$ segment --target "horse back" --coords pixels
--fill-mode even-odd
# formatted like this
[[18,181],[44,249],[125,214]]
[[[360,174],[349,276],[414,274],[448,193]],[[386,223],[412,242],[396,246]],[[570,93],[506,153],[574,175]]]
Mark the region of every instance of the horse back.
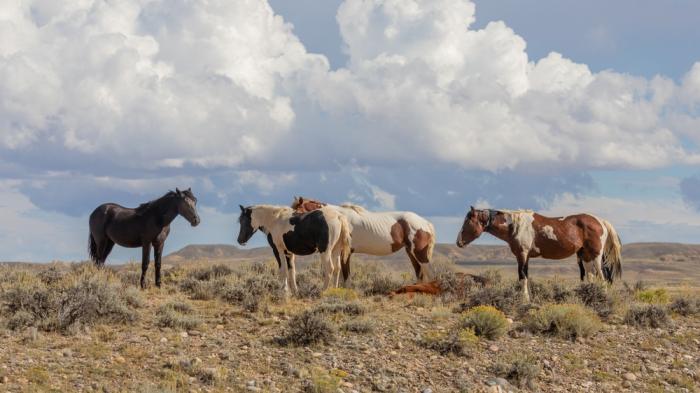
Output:
[[282,236],[287,249],[293,253],[299,255],[310,255],[317,251],[324,252],[328,249],[330,229],[328,223],[322,210],[313,210],[313,211],[293,216],[289,221],[293,228]]

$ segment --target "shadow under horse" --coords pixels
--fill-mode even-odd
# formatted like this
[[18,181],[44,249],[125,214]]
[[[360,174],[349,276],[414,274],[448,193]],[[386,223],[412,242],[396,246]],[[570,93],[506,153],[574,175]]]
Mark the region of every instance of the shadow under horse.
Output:
[[161,287],[161,260],[164,244],[170,232],[170,224],[179,215],[183,216],[194,228],[201,222],[196,210],[197,199],[189,188],[183,191],[176,188],[176,191],[170,191],[160,198],[143,204],[136,208],[127,208],[114,203],[102,204],[93,211],[89,219],[90,234],[89,239],[89,252],[90,258],[98,267],[103,265],[115,244],[129,248],[135,248],[142,247],[142,271],[140,281],[141,288],[145,288],[145,277],[150,260],[151,245],[154,249],[155,269],[155,283],[157,287]]

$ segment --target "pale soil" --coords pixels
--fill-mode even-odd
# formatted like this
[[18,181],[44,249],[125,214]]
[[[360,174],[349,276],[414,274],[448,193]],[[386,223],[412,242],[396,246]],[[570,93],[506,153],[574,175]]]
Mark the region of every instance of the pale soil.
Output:
[[[514,332],[493,342],[482,339],[473,357],[444,356],[416,344],[420,336],[428,329],[448,329],[460,316],[451,312],[454,304],[441,305],[440,301],[420,296],[414,299],[377,297],[360,299],[369,308],[365,316],[353,317],[339,315],[332,317],[338,325],[351,318],[369,318],[377,324],[374,332],[361,334],[338,331],[335,343],[308,347],[283,347],[273,343],[273,338],[282,334],[289,317],[314,305],[317,301],[291,300],[284,304],[271,304],[267,312],[249,313],[220,301],[186,301],[192,304],[204,323],[185,336],[184,331],[158,328],[155,324],[156,308],[167,301],[185,298],[172,288],[146,290],[147,306],[138,310],[140,317],[134,325],[97,325],[72,335],[38,332],[29,329],[19,332],[0,330],[0,392],[86,391],[131,392],[191,391],[196,392],[240,391],[300,392],[304,381],[333,373],[342,379],[336,392],[421,392],[428,388],[435,392],[489,392],[486,382],[493,377],[492,366],[515,355],[530,354],[538,360],[541,371],[535,382],[535,392],[636,392],[697,391],[700,378],[700,317],[674,317],[671,327],[660,329],[639,329],[621,325],[607,325],[595,337],[575,342]],[[202,381],[197,370],[207,370],[214,380]],[[634,373],[633,381],[625,381],[623,374]]]

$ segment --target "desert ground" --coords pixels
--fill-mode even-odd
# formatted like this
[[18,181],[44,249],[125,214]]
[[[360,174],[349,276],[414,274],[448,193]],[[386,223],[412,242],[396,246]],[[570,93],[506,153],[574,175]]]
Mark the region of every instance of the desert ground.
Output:
[[[350,287],[323,291],[319,267],[312,258],[300,259],[298,296],[284,296],[269,249],[240,250],[232,246],[190,246],[165,258],[163,288],[154,288],[152,266],[147,290],[137,288],[141,266],[133,263],[97,269],[88,263],[0,264],[0,392],[251,392],[609,392],[696,392],[700,383],[700,291],[698,285],[700,246],[658,243],[625,245],[622,280],[610,286],[598,282],[580,284],[575,262],[533,260],[530,267],[532,303],[521,304],[514,263],[504,246],[479,246],[460,249],[447,245],[437,246],[432,271],[443,292],[437,295],[391,293],[413,281],[409,262],[401,252],[387,258],[354,257]],[[462,274],[467,272],[487,279],[485,286]]]

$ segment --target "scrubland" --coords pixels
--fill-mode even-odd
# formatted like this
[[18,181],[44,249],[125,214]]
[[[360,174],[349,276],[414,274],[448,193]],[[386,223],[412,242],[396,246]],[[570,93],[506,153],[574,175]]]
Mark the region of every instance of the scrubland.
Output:
[[319,267],[313,263],[298,274],[299,295],[289,298],[281,291],[274,262],[217,264],[205,260],[166,267],[162,288],[137,289],[140,269],[136,264],[98,269],[88,264],[0,267],[0,391],[182,392],[483,392],[516,391],[569,392],[695,392],[700,380],[700,293],[696,287],[620,282],[610,287],[601,283],[580,283],[572,277],[536,277],[530,280],[532,303],[522,305],[518,283],[511,279],[512,269],[479,271],[488,283],[483,286],[457,273],[454,264],[436,263],[432,271],[444,291],[441,295],[406,294],[391,296],[391,292],[412,281],[410,276],[383,269],[380,263],[355,263],[349,288],[322,290]]

